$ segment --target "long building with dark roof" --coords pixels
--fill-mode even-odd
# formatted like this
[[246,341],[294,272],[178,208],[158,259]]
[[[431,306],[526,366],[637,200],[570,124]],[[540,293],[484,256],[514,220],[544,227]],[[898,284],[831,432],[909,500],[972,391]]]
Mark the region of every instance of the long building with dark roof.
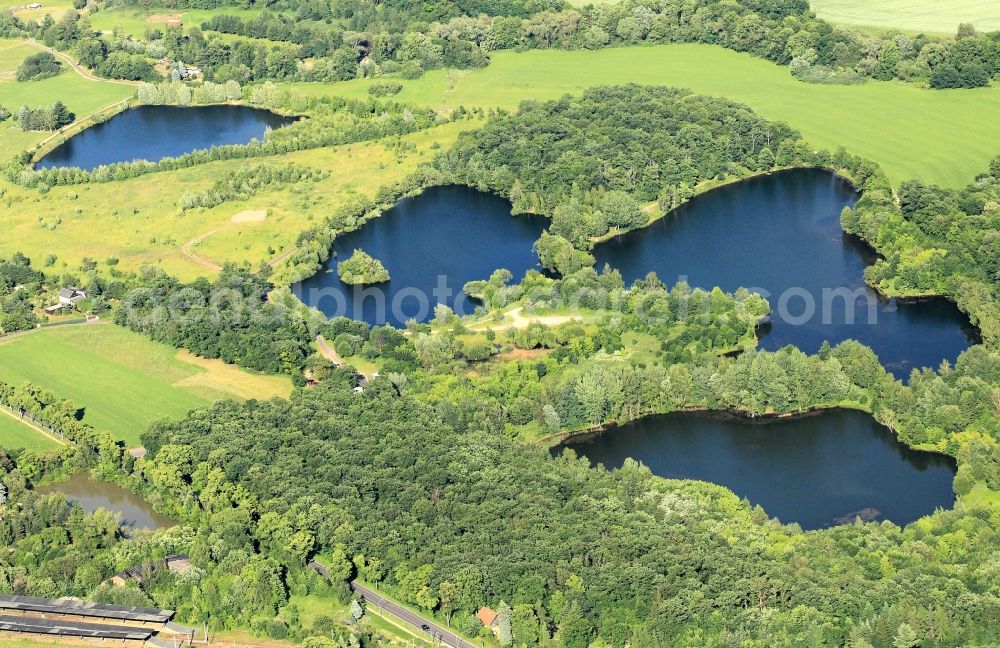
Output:
[[174,616],[174,610],[156,609],[111,605],[80,601],[72,598],[48,599],[23,596],[0,595],[0,611],[12,611],[53,614],[98,619],[164,624]]
[[0,632],[13,632],[44,635],[54,637],[73,637],[144,642],[154,635],[153,630],[147,628],[88,623],[83,623],[34,617],[0,615]]

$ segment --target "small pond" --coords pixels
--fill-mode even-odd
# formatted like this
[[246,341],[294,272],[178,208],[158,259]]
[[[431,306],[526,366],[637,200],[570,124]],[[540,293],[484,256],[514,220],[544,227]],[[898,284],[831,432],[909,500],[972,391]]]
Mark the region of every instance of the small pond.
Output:
[[633,231],[599,245],[594,250],[598,269],[606,263],[621,271],[628,284],[652,271],[669,286],[683,279],[694,287],[711,288],[717,286],[730,293],[743,286],[767,296],[772,306],[772,319],[759,330],[762,349],[775,350],[791,344],[810,354],[816,352],[824,340],[834,344],[852,338],[872,348],[889,371],[903,379],[916,367],[937,367],[943,358],[952,361],[979,337],[967,318],[953,303],[943,298],[914,301],[884,299],[864,284],[864,268],[876,260],[867,244],[843,232],[839,219],[843,207],[854,205],[857,195],[848,182],[831,173],[817,169],[800,169],[777,173],[726,186],[693,199],[648,228]]
[[40,487],[38,491],[43,493],[62,492],[69,501],[79,504],[84,511],[91,513],[100,508],[121,514],[123,525],[137,529],[155,529],[174,526],[175,522],[155,511],[150,504],[134,493],[117,485],[95,480],[87,473],[77,473],[65,481]]
[[902,526],[937,509],[953,506],[952,482],[955,472],[955,462],[948,456],[915,451],[900,443],[890,431],[865,413],[849,410],[832,410],[794,418],[751,421],[731,414],[687,412],[648,417],[592,435],[574,437],[552,450],[555,454],[568,447],[595,464],[617,469],[630,457],[642,462],[655,474],[667,478],[698,479],[722,485],[786,523],[797,522],[806,530],[853,522],[857,515],[866,520],[890,520]]
[[[416,197],[404,199],[380,216],[356,230],[336,237],[326,270],[294,286],[296,293],[303,301],[330,316],[342,315],[376,324],[390,324],[401,327],[412,317],[422,322],[431,319],[435,304],[444,303],[460,314],[472,314],[476,304],[464,295],[462,286],[469,281],[487,279],[496,269],[506,268],[518,282],[530,268],[541,269],[532,246],[548,223],[544,217],[529,215],[512,216],[510,203],[503,198],[462,186],[432,187]],[[354,249],[360,249],[382,262],[390,275],[390,282],[376,285],[353,286],[342,283],[337,274],[337,264],[351,255]]]
[[166,157],[175,157],[200,149],[206,149],[213,146],[248,143],[253,139],[263,139],[268,128],[274,129],[292,123],[295,119],[264,110],[243,106],[225,105],[194,107],[156,106],[141,106],[123,112],[72,137],[54,149],[36,164],[36,168],[63,167],[79,167],[85,170],[91,170],[101,165],[137,160],[158,161]]

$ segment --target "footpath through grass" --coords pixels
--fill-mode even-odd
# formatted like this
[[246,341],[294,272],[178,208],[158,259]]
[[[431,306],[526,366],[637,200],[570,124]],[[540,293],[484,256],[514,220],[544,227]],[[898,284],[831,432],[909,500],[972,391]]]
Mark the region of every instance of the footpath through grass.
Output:
[[139,435],[156,419],[182,417],[190,410],[223,398],[255,398],[288,397],[292,388],[289,378],[254,374],[218,361],[201,359],[112,324],[92,324],[49,328],[0,340],[0,380],[15,385],[29,381],[51,391],[59,397],[71,399],[84,410],[84,421],[99,429],[108,430],[131,446],[139,445]]
[[1000,31],[1000,7],[996,0],[811,0],[810,5],[819,17],[837,24],[884,29],[896,28],[906,31],[954,35],[960,23],[973,23],[979,31]]
[[[119,182],[56,187],[46,194],[8,184],[6,196],[0,198],[0,257],[21,251],[39,263],[51,253],[59,260],[45,272],[59,273],[78,267],[84,256],[103,263],[109,256],[120,260],[118,268],[124,271],[138,270],[143,263],[152,263],[185,281],[217,272],[213,267],[227,261],[249,261],[253,266],[291,251],[300,232],[320,222],[339,205],[354,196],[374,196],[379,187],[399,181],[454,142],[460,132],[478,127],[478,123],[462,120],[402,137],[413,149],[402,155],[381,141],[302,151],[264,158],[215,162],[176,171],[151,174]],[[239,168],[292,164],[328,171],[331,176],[319,182],[275,190],[268,190],[245,200],[228,202],[208,210],[199,209],[178,213],[177,202],[185,192],[199,193],[209,190],[217,179]],[[245,211],[266,212],[262,220],[233,218]]]
[[0,407],[0,448],[11,449],[21,449],[37,451],[45,451],[57,448],[59,444],[26,424],[9,415],[6,409]]
[[[686,87],[700,93],[722,96],[747,104],[767,119],[788,122],[812,144],[831,149],[841,144],[854,153],[879,162],[895,182],[913,178],[954,187],[968,184],[1000,150],[1000,88],[936,91],[895,82],[872,82],[854,86],[807,84],[792,78],[787,67],[711,45],[663,45],[583,51],[544,50],[496,53],[487,68],[471,71],[433,71],[416,80],[401,80],[405,87],[396,99],[435,107],[492,106],[514,109],[522,99],[552,99],[593,86],[631,82]],[[297,84],[305,92],[363,97],[372,80],[357,80],[336,84]]]
[[42,51],[21,41],[0,39],[0,105],[15,116],[0,123],[0,162],[5,162],[21,151],[33,146],[52,134],[47,132],[23,132],[15,119],[21,105],[32,107],[50,107],[57,101],[62,101],[79,119],[135,93],[135,88],[127,85],[85,78],[70,68],[68,64],[62,62],[63,71],[58,76],[36,81],[16,82],[11,75],[27,56],[37,54]]

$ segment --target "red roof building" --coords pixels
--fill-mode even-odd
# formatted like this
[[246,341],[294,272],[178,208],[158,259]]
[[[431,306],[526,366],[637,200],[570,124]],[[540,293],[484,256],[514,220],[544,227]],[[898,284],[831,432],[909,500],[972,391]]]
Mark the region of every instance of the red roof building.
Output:
[[493,628],[497,621],[498,613],[489,607],[483,607],[478,610],[475,616],[486,628]]

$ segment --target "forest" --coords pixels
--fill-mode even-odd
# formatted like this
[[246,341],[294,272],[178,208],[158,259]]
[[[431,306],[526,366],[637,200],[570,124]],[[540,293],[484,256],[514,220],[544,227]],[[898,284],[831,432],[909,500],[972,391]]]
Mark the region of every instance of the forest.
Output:
[[[0,592],[175,608],[183,621],[321,648],[381,645],[382,639],[358,627],[347,582],[357,577],[468,636],[495,640],[473,615],[483,605],[502,612],[501,648],[658,648],[662,646],[921,648],[1000,645],[1000,351],[1000,237],[1000,156],[965,188],[952,189],[911,181],[895,187],[877,165],[843,151],[817,150],[788,125],[764,119],[745,105],[680,89],[621,84],[505,111],[438,111],[397,102],[400,82],[436,69],[464,70],[487,66],[494,51],[534,49],[586,49],[656,43],[710,43],[779,63],[804,83],[906,82],[940,91],[990,85],[1000,72],[1000,37],[963,25],[953,37],[849,31],[816,18],[805,0],[637,0],[573,7],[562,0],[384,1],[109,0],[93,10],[251,8],[261,12],[213,16],[197,26],[150,25],[143,36],[95,31],[88,11],[29,23],[0,11],[0,36],[30,37],[69,53],[104,77],[135,80],[138,103],[190,105],[238,101],[298,118],[258,142],[95,168],[35,169],[26,150],[3,167],[17,197],[106,187],[85,187],[229,159],[231,167],[169,201],[169,218],[200,219],[202,210],[322,182],[332,171],[307,164],[268,162],[268,156],[361,142],[385,142],[453,120],[469,119],[469,130],[400,182],[346,193],[300,233],[278,277],[270,266],[226,263],[214,276],[184,283],[151,263],[130,274],[88,258],[75,268],[50,255],[38,264],[19,254],[0,260],[0,335],[48,323],[38,307],[61,286],[82,285],[90,297],[83,310],[201,358],[291,377],[297,387],[289,399],[222,401],[146,429],[139,458],[111,434],[82,422],[84,406],[31,382],[0,385],[0,407],[65,439],[57,451],[0,451],[0,567]],[[849,340],[808,355],[797,348],[758,351],[757,328],[771,313],[771,304],[757,293],[666,284],[653,273],[627,285],[619,271],[595,267],[594,244],[650,223],[702,192],[756,175],[803,166],[826,168],[852,181],[861,198],[840,216],[844,232],[868,242],[878,256],[864,278],[884,295],[911,298],[944,295],[955,301],[983,337],[955,360],[896,379],[869,348]],[[658,478],[636,461],[609,472],[568,451],[555,458],[548,446],[565,437],[665,412],[724,410],[752,419],[800,415],[835,407],[867,412],[910,447],[955,458],[954,504],[904,527],[863,521],[808,533],[713,483]],[[509,197],[514,214],[538,213],[551,219],[534,247],[540,266],[517,279],[504,268],[463,287],[479,306],[467,319],[439,306],[430,321],[401,329],[324,316],[295,299],[287,284],[311,276],[328,263],[335,238],[378,217],[401,197],[453,182]],[[39,488],[81,470],[139,493],[178,525],[128,536],[113,514],[91,513]],[[283,82],[331,82],[385,75],[358,101],[296,92]],[[357,249],[337,270],[348,284],[389,280],[382,262]],[[51,130],[73,120],[64,104],[18,112],[21,128]],[[24,84],[59,70],[41,54],[24,64]],[[188,553],[194,569],[179,576],[158,566],[165,555]],[[144,586],[108,587],[110,576],[139,564]],[[339,611],[305,620],[300,604],[317,602]],[[335,362],[315,351],[319,334],[333,345]],[[185,82],[190,65],[203,71],[201,83]]]
[[[414,605],[451,616],[456,626],[473,625],[468,615],[484,603],[507,602],[515,611],[514,641],[532,645],[538,641],[569,647],[691,644],[800,645],[806,635],[816,644],[889,645],[905,623],[938,646],[995,641],[998,626],[996,593],[987,581],[996,540],[987,520],[972,513],[942,512],[903,532],[892,525],[848,525],[824,533],[802,535],[792,527],[781,527],[718,488],[703,483],[660,481],[634,463],[610,474],[570,455],[553,460],[544,449],[518,445],[488,432],[448,423],[436,408],[399,394],[388,381],[377,381],[360,397],[336,379],[300,393],[289,403],[220,404],[181,423],[156,425],[143,440],[157,458],[144,468],[152,487],[207,505],[199,476],[213,469],[254,496],[262,518],[274,512],[298,520],[285,534],[305,534],[320,548],[339,548],[344,556],[358,554],[353,567],[367,580],[384,583]],[[954,545],[956,533],[969,541]],[[864,546],[864,561],[854,554]]]
[[272,287],[267,278],[268,271],[254,273],[228,264],[213,283],[202,279],[186,285],[153,268],[141,276],[138,287],[129,292],[115,311],[116,323],[146,335],[155,340],[183,348],[206,358],[220,358],[228,363],[269,373],[287,373],[300,382],[312,338],[317,314],[267,298]]
[[897,202],[893,189],[886,179],[878,174],[867,179],[863,196],[854,209],[844,212],[840,220],[846,231],[860,236],[886,254],[866,271],[866,279],[889,294],[917,295],[934,294],[948,295],[967,311],[986,339],[995,344],[1000,337],[1000,307],[997,302],[997,288],[1000,269],[1000,244],[996,235],[1000,214],[1000,155],[986,171],[968,186],[957,190],[925,185],[918,181],[905,182],[899,189]]
[[691,197],[700,184],[710,179],[737,177],[789,165],[800,138],[789,126],[765,121],[744,105],[669,88],[628,85],[589,89],[580,97],[550,102],[525,102],[517,113],[496,115],[481,129],[463,135],[451,152],[435,161],[439,170],[456,182],[495,192],[510,198],[515,213],[533,212],[552,216],[550,232],[584,249],[590,240],[614,231],[630,230],[648,223],[647,203],[657,203],[667,210]]

